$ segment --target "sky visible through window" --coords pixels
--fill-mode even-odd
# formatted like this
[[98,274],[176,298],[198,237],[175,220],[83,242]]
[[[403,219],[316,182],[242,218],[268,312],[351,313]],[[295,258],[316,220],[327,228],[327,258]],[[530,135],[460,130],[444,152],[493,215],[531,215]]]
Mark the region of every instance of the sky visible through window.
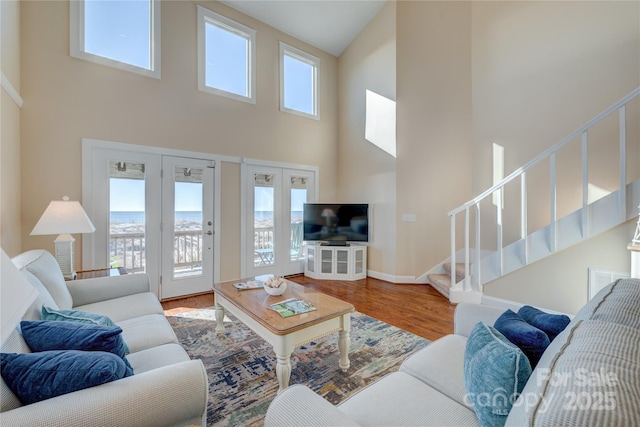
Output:
[[[110,183],[110,212],[141,212],[145,210],[145,181],[141,179],[133,179],[111,178]],[[197,212],[201,211],[202,201],[202,186],[189,183],[176,183],[175,205],[177,211],[192,211]],[[254,211],[273,211],[273,187],[255,187]],[[306,201],[307,189],[291,189],[291,210],[301,212]]]
[[248,56],[249,42],[246,38],[207,22],[206,27],[206,64],[205,81],[206,85],[212,87],[243,96],[249,97],[249,77]]
[[[132,179],[112,178],[110,181],[110,211],[115,212],[140,212],[145,210],[145,181],[141,179]],[[177,211],[185,211],[200,212],[202,204],[202,184],[176,182],[175,205]]]
[[[151,69],[151,0],[85,0],[85,51],[94,54],[147,69]],[[240,35],[208,23],[206,27],[206,85],[244,96],[249,96],[248,57],[249,44],[247,39]],[[314,115],[313,106],[313,65],[285,54],[284,58],[285,88],[285,107]],[[145,189],[144,180],[124,179],[110,179],[110,210],[127,212],[144,211],[145,206]],[[184,188],[176,193],[176,208],[180,211],[200,211],[202,194],[197,194],[197,188]],[[273,189],[269,192],[256,193],[256,210],[273,210]],[[306,190],[292,192],[292,211],[302,211],[302,205],[306,199]]]
[[147,69],[151,69],[151,2],[147,0],[116,1],[112,0],[86,0],[84,4],[85,16],[85,34],[84,43],[86,52]]
[[285,54],[284,57],[284,104],[286,108],[292,109],[309,114],[314,114],[313,99],[313,67],[311,64],[304,62]]

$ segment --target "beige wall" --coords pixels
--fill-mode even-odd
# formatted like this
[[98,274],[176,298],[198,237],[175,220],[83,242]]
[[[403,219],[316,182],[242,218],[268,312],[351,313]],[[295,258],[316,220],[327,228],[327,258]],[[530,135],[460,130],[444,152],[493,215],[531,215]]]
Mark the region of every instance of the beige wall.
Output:
[[[338,63],[338,97],[339,119],[338,180],[339,184],[338,201],[369,204],[371,221],[370,240],[368,251],[368,268],[376,272],[395,273],[396,208],[396,159],[365,139],[366,90],[370,90],[391,100],[396,101],[396,2],[388,2],[369,25],[365,28],[340,57]],[[323,193],[322,199],[330,200]]]
[[[255,106],[196,91],[196,9],[193,1],[162,2],[162,80],[154,80],[69,57],[68,2],[22,2],[21,87],[25,105],[17,138],[22,140],[21,191],[29,197],[12,196],[10,204],[23,206],[22,249],[52,246],[50,236],[28,237],[28,233],[50,200],[65,195],[80,199],[80,142],[82,137],[318,166],[320,170],[320,199],[371,202],[374,226],[369,268],[397,278],[418,277],[449,256],[449,221],[446,213],[491,184],[490,144],[503,143],[507,150],[506,173],[519,166],[639,84],[638,2],[400,2],[387,4],[339,59],[310,47],[215,1],[198,3],[258,30],[258,100]],[[278,112],[278,39],[321,57],[321,122]],[[240,265],[239,165],[222,163],[223,278],[236,278]],[[364,91],[368,88],[397,101],[397,157],[395,161],[364,140]],[[593,174],[599,184],[608,185],[600,171],[610,169],[611,150],[594,153]],[[629,180],[640,175],[640,151],[632,145],[629,155]],[[19,216],[20,208],[9,209],[2,194],[3,230],[7,211]],[[629,239],[614,230],[597,238]],[[493,296],[507,295],[500,285],[486,290]],[[401,214],[416,214],[416,222],[400,222]],[[630,123],[628,133],[638,140],[638,124]],[[636,118],[640,109],[636,104],[629,114]],[[581,266],[576,274],[584,281]],[[6,175],[3,157],[3,189]],[[574,152],[562,156],[572,160]],[[529,268],[532,279],[538,273]]]
[[[162,80],[149,78],[69,57],[69,2],[24,2],[22,6],[22,80],[25,103],[22,119],[22,190],[30,196],[22,199],[24,249],[42,247],[54,250],[51,236],[31,237],[27,235],[49,202],[66,194],[79,201],[81,195],[81,138],[87,138],[315,166],[320,168],[320,193],[327,199],[336,195],[337,170],[337,58],[305,44],[217,2],[197,2],[208,8],[257,30],[257,102],[253,105],[197,91],[196,22],[196,1],[162,1]],[[320,121],[279,112],[279,81],[278,44],[280,40],[320,57]],[[239,262],[238,236],[228,230],[239,230],[239,205],[234,199],[235,213],[223,208],[224,221],[221,247],[226,248],[221,269],[221,278],[236,278]],[[223,166],[222,193],[226,196],[239,189],[239,171],[232,167]]]
[[633,237],[636,221],[632,220],[616,227],[610,231],[601,234],[533,264],[492,282],[485,287],[485,295],[537,306],[552,310],[574,314],[588,301],[588,268],[614,272],[629,273],[631,265],[629,251],[625,248]]
[[[0,96],[0,217],[0,245],[9,256],[14,256],[21,252],[22,248],[20,161],[20,131],[21,109],[3,87]],[[0,6],[1,31],[0,38],[1,42],[0,51],[0,67],[4,75],[16,91],[20,93],[21,84],[20,73],[20,1],[1,1]]]
[[[397,3],[397,205],[396,274],[400,276],[420,276],[449,256],[449,223],[447,212],[471,198],[472,179],[471,98],[471,4],[467,2],[418,2],[405,1]],[[399,222],[401,214],[416,214],[416,222]]]
[[[640,85],[640,2],[608,1],[546,2],[473,2],[472,48],[473,104],[473,190],[476,194],[492,186],[492,143],[505,146],[505,176],[526,163]],[[619,179],[618,119],[616,114],[600,124],[589,133],[589,183],[609,191],[617,190]],[[576,138],[571,144],[557,154],[558,212],[559,218],[582,207],[580,138]],[[549,224],[550,201],[549,186],[549,162],[545,161],[528,172],[529,209],[529,231]],[[640,178],[640,154],[639,101],[635,101],[628,111],[628,181]],[[509,243],[519,236],[519,218],[520,180],[508,187],[505,197],[505,243]],[[482,242],[495,245],[495,233],[493,229],[482,236]],[[483,218],[495,224],[495,215],[483,213]]]
[[[505,147],[505,175],[510,173],[558,141],[640,85],[640,2],[473,2],[472,48],[473,92],[473,190],[475,195],[492,184],[492,144],[497,143]],[[574,313],[586,300],[588,267],[617,271],[629,271],[629,258],[625,247],[633,233],[627,224],[486,285],[487,295]],[[614,114],[589,132],[589,182],[608,191],[617,190],[619,182],[618,115]],[[581,155],[579,137],[557,154],[557,184],[558,218],[580,208],[582,204]],[[549,163],[545,161],[528,173],[528,223],[530,232],[550,222]],[[640,99],[629,105],[627,113],[627,182],[640,178]],[[520,180],[507,187],[505,195],[505,246],[518,238],[520,223]],[[495,250],[495,213],[483,211],[483,225],[494,225],[483,229],[483,249]]]

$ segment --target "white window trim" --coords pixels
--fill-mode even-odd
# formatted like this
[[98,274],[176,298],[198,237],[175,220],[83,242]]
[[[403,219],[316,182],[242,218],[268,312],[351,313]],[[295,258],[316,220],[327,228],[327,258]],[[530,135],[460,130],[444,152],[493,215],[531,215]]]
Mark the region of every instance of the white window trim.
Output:
[[[241,24],[214,12],[197,4],[198,24],[197,23],[198,40],[198,89],[201,91],[253,104],[256,104],[256,30]],[[207,22],[248,39],[249,46],[248,49],[248,92],[249,96],[244,96],[206,85],[206,36],[205,31]]]
[[70,55],[76,58],[127,71],[158,79],[161,79],[161,0],[151,0],[151,59],[150,61],[151,69],[147,69],[101,56],[86,52],[84,49],[84,34],[85,30],[84,15],[84,0],[70,0]]
[[[319,104],[319,84],[318,79],[320,64],[320,59],[314,56],[280,41],[279,46],[280,78],[280,111],[292,114],[315,119],[320,121]],[[312,65],[313,69],[313,114],[309,114],[301,111],[285,107],[284,90],[284,58],[285,54],[293,57],[301,61]]]

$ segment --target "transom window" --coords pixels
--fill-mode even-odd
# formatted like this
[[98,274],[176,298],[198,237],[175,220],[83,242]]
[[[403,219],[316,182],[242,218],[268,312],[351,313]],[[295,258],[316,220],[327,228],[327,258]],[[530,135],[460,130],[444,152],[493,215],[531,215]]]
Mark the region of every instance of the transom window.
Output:
[[74,57],[133,72],[160,79],[160,0],[76,0],[70,2],[70,54]]
[[199,90],[212,93],[247,102],[255,103],[255,39],[256,31],[252,29],[213,12],[198,5],[198,74]]
[[320,59],[284,43],[280,41],[280,109],[283,111],[313,118],[319,119],[318,102],[318,72]]

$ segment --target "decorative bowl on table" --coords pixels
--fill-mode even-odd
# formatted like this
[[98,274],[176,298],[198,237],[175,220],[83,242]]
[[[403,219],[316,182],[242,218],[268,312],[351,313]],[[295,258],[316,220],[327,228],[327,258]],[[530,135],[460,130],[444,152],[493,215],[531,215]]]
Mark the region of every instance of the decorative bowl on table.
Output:
[[274,296],[282,295],[286,291],[287,285],[287,281],[279,277],[275,276],[268,279],[264,284],[264,288],[267,293]]

